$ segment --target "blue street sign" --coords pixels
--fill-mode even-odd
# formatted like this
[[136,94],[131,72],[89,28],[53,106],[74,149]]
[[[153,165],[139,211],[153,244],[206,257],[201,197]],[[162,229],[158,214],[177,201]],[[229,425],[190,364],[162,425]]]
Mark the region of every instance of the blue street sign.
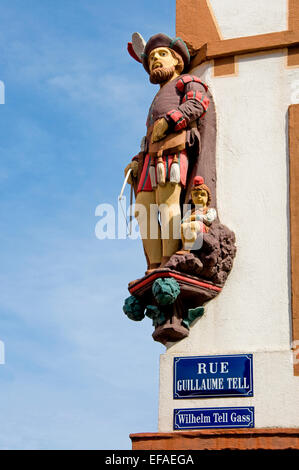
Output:
[[237,355],[185,357],[174,357],[174,399],[179,399],[209,397],[217,397],[224,396],[228,397],[239,396],[245,396],[249,397],[253,396],[253,380],[252,376],[253,364],[253,354],[235,354]]
[[174,409],[174,430],[218,428],[254,428],[254,407],[222,407],[220,408],[209,408],[187,409]]

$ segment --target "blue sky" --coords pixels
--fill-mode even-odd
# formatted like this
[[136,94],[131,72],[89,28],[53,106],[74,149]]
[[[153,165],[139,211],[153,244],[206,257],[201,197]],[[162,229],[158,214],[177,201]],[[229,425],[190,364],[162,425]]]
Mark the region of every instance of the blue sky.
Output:
[[99,0],[0,0],[0,78],[5,84],[5,105],[0,105],[0,235],[1,245],[0,298],[0,339],[5,342],[6,364],[0,366],[0,449],[131,449],[129,433],[157,431],[158,416],[159,357],[165,348],[151,339],[153,328],[149,319],[139,323],[130,322],[122,312],[123,301],[128,296],[127,283],[143,274],[145,266],[140,240],[98,240],[95,235],[95,208],[103,202],[115,205],[123,180],[123,168],[138,150],[140,138],[144,135],[147,110],[157,89],[150,84],[144,69],[127,54],[126,45],[133,31],[140,31],[146,39],[158,32],[175,35],[175,0],[141,2],[136,0],[107,2]]

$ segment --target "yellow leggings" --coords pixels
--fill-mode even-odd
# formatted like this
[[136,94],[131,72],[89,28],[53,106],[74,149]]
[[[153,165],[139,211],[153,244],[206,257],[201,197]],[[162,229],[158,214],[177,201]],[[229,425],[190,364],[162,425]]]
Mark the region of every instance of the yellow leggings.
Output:
[[[139,226],[144,249],[149,265],[161,263],[162,257],[170,257],[179,249],[181,241],[180,238],[180,229],[181,215],[180,204],[181,184],[173,184],[168,182],[164,185],[159,185],[154,191],[142,191],[137,194],[135,207],[135,217],[137,218]],[[159,221],[159,214],[160,216],[160,224]]]

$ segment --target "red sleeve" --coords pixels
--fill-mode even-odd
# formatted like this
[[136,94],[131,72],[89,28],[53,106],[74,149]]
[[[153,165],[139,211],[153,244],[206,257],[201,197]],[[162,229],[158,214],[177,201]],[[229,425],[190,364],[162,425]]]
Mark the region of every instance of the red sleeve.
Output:
[[207,95],[208,88],[201,80],[194,76],[188,75],[184,75],[177,81],[176,87],[182,95],[182,100],[177,109],[173,109],[168,112],[166,118],[174,127],[175,132],[185,128],[192,122],[203,117],[207,111],[209,106],[209,99]]
[[183,115],[181,111],[174,109],[167,113],[167,117],[171,120],[175,127],[174,128],[175,131],[178,131],[187,127],[187,122]]

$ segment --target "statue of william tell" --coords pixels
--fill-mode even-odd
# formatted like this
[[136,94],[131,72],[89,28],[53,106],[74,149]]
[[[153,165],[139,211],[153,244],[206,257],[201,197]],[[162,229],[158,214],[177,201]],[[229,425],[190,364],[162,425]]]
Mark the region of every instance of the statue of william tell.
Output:
[[[160,89],[156,95],[149,110],[147,121],[147,133],[142,145],[142,150],[125,169],[125,174],[131,169],[130,183],[134,185],[136,197],[136,209],[135,216],[138,221],[147,263],[147,273],[165,266],[170,259],[181,247],[180,232],[180,224],[182,217],[182,204],[188,202],[194,178],[198,173],[198,162],[200,154],[200,137],[199,128],[210,104],[208,88],[199,78],[184,72],[190,64],[190,56],[187,46],[181,38],[173,39],[162,33],[152,36],[146,44],[143,38],[136,32],[128,46],[130,54],[142,64],[148,74],[151,83],[159,85]],[[163,206],[159,214],[149,208]]]

